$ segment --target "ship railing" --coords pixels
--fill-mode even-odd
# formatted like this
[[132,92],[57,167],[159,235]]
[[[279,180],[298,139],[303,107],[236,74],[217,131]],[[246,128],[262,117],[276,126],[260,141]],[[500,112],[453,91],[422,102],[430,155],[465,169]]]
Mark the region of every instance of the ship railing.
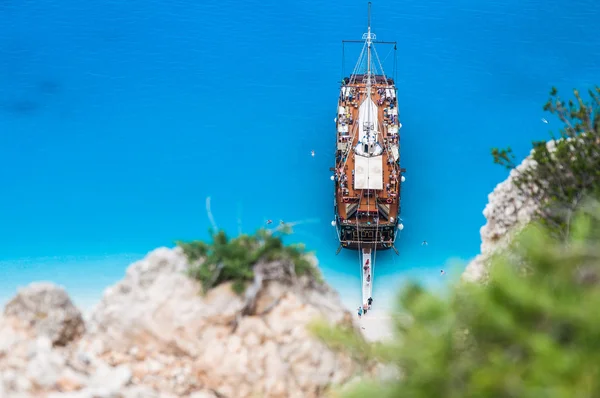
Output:
[[[352,203],[356,203],[360,202],[361,198],[362,197],[344,196],[343,199],[344,203],[348,204]],[[378,197],[380,198],[376,198],[377,204],[389,204],[394,202],[396,198],[384,198]],[[392,199],[392,202],[389,202],[388,199]]]
[[363,240],[359,241],[355,240],[339,240],[340,243],[345,244],[370,244],[389,245],[393,245],[395,242],[395,238],[394,240],[382,241],[367,241]]
[[[395,84],[394,83],[393,79],[381,74],[372,74],[371,76],[373,79],[372,83],[377,84],[384,84],[389,86],[393,86]],[[350,82],[355,81],[359,78],[363,78],[364,79],[367,75],[367,73],[360,73],[356,74],[352,74],[349,78]]]
[[[377,224],[375,222],[367,223],[368,222],[357,223],[353,221],[351,223],[350,221],[347,223],[343,223],[339,224],[343,227],[344,225],[349,226],[355,226],[367,228],[373,228],[373,229],[377,228]],[[382,222],[380,221],[378,225],[379,228],[393,226],[397,223],[393,222],[388,222],[390,223]]]

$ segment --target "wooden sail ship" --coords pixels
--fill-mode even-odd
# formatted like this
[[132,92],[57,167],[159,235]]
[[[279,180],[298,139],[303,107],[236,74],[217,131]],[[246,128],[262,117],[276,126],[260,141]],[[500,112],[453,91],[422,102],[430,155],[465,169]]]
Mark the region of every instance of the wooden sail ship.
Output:
[[340,244],[339,252],[343,248],[360,251],[363,286],[363,305],[371,298],[373,279],[373,267],[377,250],[393,249],[398,253],[394,246],[398,233],[403,227],[400,218],[400,203],[404,169],[400,168],[400,127],[396,86],[393,78],[385,74],[374,44],[393,44],[395,53],[396,42],[376,41],[376,36],[371,31],[370,2],[367,33],[363,34],[362,40],[344,40],[343,43],[362,43],[362,50],[351,74],[342,79],[338,102],[336,121],[337,130],[334,173],[332,178],[335,182],[335,199],[334,203],[335,219],[332,224],[336,229]]

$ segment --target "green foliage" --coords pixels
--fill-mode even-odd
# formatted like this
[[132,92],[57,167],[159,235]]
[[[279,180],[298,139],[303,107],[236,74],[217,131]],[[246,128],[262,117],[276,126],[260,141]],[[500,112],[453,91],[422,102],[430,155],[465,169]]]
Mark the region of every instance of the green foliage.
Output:
[[232,288],[237,294],[243,294],[248,282],[252,281],[254,277],[253,267],[260,261],[279,261],[283,264],[293,262],[296,275],[309,275],[317,281],[322,282],[322,278],[318,269],[310,261],[303,245],[283,245],[282,236],[291,233],[289,226],[284,225],[274,230],[259,229],[254,235],[243,234],[235,238],[230,239],[224,231],[211,232],[212,242],[195,241],[189,242],[176,242],[182,248],[189,261],[193,264],[189,271],[189,275],[200,282],[205,293],[211,288],[227,281],[233,281]]
[[[537,167],[520,170],[513,183],[528,197],[541,204],[537,216],[541,221],[564,237],[573,213],[584,198],[590,195],[597,196],[600,192],[600,87],[589,90],[590,101],[586,103],[576,89],[574,92],[575,100],[561,101],[556,88],[551,89],[549,101],[544,105],[544,110],[556,115],[563,124],[559,137],[552,136],[551,140],[555,147],[555,151],[550,151],[546,141],[534,141],[532,157],[537,163]],[[514,155],[510,147],[505,149],[492,148],[493,162],[509,169],[515,168]]]
[[[532,224],[519,235],[515,248],[517,256],[498,256],[492,264],[490,278],[486,284],[462,283],[452,287],[449,297],[442,298],[417,286],[412,285],[403,290],[398,305],[408,315],[395,321],[396,342],[379,348],[378,353],[386,352],[385,356],[379,355],[377,359],[397,365],[402,371],[402,379],[391,382],[364,384],[344,396],[351,397],[466,398],[530,398],[596,398],[600,389],[600,317],[596,316],[600,305],[600,206],[584,206],[575,218],[567,241],[559,240],[540,224]],[[334,348],[345,344],[351,351],[356,349],[355,341],[343,332],[333,330],[321,331],[317,334]],[[527,263],[527,273],[522,272],[522,263],[515,263],[517,257]],[[363,347],[361,351],[375,358],[375,350]]]
[[509,146],[505,149],[501,149],[494,147],[491,151],[492,156],[495,164],[499,164],[505,167],[510,170],[516,166],[515,161],[515,156],[512,151],[512,150]]

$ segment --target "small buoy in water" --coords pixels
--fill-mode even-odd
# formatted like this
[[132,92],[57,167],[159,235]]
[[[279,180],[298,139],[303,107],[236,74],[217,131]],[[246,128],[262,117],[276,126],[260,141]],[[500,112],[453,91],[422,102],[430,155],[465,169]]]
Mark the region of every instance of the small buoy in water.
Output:
[[333,181],[335,180],[335,176],[331,175],[333,176],[330,176],[330,180]]
[[541,121],[544,123],[548,124],[548,122],[545,118],[541,118]]
[[405,182],[406,179],[405,176],[401,176],[401,182]]
[[331,226],[335,226],[336,225],[336,221],[334,220],[335,221],[331,221]]
[[401,230],[405,229],[404,228],[404,226],[402,223],[398,225],[398,229]]

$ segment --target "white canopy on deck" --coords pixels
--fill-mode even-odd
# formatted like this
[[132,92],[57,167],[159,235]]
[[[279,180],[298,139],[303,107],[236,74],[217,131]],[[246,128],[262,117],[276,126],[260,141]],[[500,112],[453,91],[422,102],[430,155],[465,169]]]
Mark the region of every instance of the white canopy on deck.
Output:
[[355,180],[354,189],[372,189],[379,190],[383,189],[383,155],[371,157],[355,156],[355,164],[354,168],[355,174]]

